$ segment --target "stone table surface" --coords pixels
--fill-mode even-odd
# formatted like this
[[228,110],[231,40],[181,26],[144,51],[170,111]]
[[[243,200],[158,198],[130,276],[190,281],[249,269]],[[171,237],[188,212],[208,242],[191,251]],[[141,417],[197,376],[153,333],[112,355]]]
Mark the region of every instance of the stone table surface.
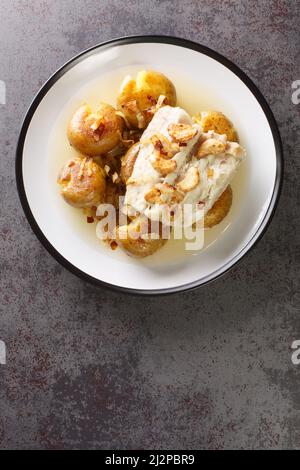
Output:
[[[292,82],[300,78],[300,1],[224,1],[74,0],[0,0],[0,78],[7,86],[6,106],[0,104],[0,191],[1,219],[0,338],[7,346],[7,365],[0,365],[0,448],[34,449],[75,448],[130,449],[300,448],[300,366],[293,365],[291,359],[291,342],[300,338],[299,290],[300,252],[299,222],[300,184],[300,105],[292,104]],[[21,121],[32,98],[48,77],[69,58],[92,45],[118,36],[150,33],[181,36],[199,42],[218,51],[237,63],[257,84],[270,104],[280,127],[285,154],[285,180],[280,204],[268,232],[247,258],[219,280],[196,291],[165,297],[145,299],[96,288],[79,279],[59,265],[41,245],[30,228],[19,203],[14,176],[14,154]]]

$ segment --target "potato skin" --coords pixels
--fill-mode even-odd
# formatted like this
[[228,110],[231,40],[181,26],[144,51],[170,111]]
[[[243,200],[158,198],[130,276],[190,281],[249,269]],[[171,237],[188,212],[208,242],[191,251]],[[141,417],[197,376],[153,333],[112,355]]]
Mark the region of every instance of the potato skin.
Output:
[[86,157],[75,157],[65,164],[58,177],[58,183],[61,187],[61,193],[65,200],[71,205],[78,208],[86,208],[95,206],[104,201],[106,188],[105,174],[98,164],[94,162],[92,158]]
[[[124,114],[129,124],[134,128],[146,128],[153,116],[148,110],[155,105],[160,95],[164,95],[166,98],[164,103],[174,107],[177,101],[175,88],[172,82],[164,75],[158,72],[149,70],[150,71],[140,71],[137,75],[136,79],[131,79],[123,82],[117,101],[118,107]],[[142,124],[138,119],[138,114],[141,113],[144,122]]]
[[[136,233],[148,233],[149,220],[142,217],[138,217],[128,224],[130,225],[118,227],[116,231],[116,240],[119,246],[124,250],[131,256],[139,258],[143,258],[149,256],[153,254],[165,244],[167,240],[162,238],[161,236],[157,239],[144,239],[140,237],[136,238],[130,236],[131,230]],[[126,235],[125,238],[121,238],[121,232]]]
[[121,158],[121,177],[122,181],[126,184],[128,179],[129,179],[133,171],[134,165],[137,158],[140,145],[139,142],[137,142],[129,148],[125,155]]
[[[75,112],[70,121],[67,130],[67,134],[70,144],[82,154],[90,156],[97,156],[108,152],[118,145],[120,141],[120,136],[123,129],[123,119],[116,114],[116,110],[111,106],[102,102],[97,109],[96,113],[92,113],[91,108],[87,105],[83,105]],[[98,129],[93,130],[89,121],[94,116],[102,117],[100,125]]]
[[212,130],[219,134],[226,134],[228,141],[238,142],[239,141],[237,132],[234,127],[230,120],[222,113],[218,111],[210,111],[201,115],[201,120],[200,122],[202,126],[204,132],[209,132],[207,131]]
[[228,214],[232,204],[232,190],[230,184],[222,194],[212,207],[207,213],[204,220],[204,228],[211,228],[216,225],[220,223],[226,216]]

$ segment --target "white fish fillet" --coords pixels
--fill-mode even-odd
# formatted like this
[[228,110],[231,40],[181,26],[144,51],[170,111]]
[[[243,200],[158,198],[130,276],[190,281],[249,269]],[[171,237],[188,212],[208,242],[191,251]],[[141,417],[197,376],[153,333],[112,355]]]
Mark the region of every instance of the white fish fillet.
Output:
[[[235,175],[246,153],[244,149],[238,144],[234,142],[227,142],[226,135],[220,135],[210,130],[208,133],[202,135],[201,139],[212,138],[219,140],[227,144],[226,152],[216,155],[209,155],[199,159],[194,156],[186,165],[181,168],[179,179],[183,178],[189,168],[194,167],[198,169],[200,176],[200,181],[196,188],[186,193],[185,197],[181,203],[183,205],[188,204],[193,205],[193,210],[191,216],[186,215],[183,225],[188,226],[192,225],[198,218],[198,211],[203,218],[219,198],[230,183]],[[151,213],[149,210],[147,216],[151,219]]]
[[[178,176],[181,168],[188,160],[196,143],[198,142],[201,134],[201,128],[199,124],[193,123],[192,119],[183,109],[176,107],[165,106],[158,110],[142,136],[140,150],[134,166],[133,172],[130,179],[135,181],[135,184],[128,184],[125,199],[125,205],[129,206],[142,213],[146,210],[149,205],[144,198],[145,194],[151,190],[157,183],[166,182],[170,184],[174,183]],[[197,130],[196,136],[188,142],[186,146],[172,158],[177,162],[177,167],[175,172],[163,177],[154,169],[151,163],[155,157],[153,145],[149,140],[152,136],[161,133],[171,141],[167,128],[172,123],[181,123],[193,125]]]
[[[165,106],[157,112],[142,136],[140,150],[136,160],[131,178],[135,182],[127,186],[125,198],[125,206],[145,215],[152,220],[162,220],[164,212],[164,204],[150,204],[145,199],[145,195],[153,188],[162,183],[167,183],[175,187],[192,167],[197,168],[200,176],[199,182],[194,189],[185,193],[183,199],[179,204],[181,208],[188,203],[192,209],[190,215],[184,217],[182,222],[183,226],[189,226],[209,211],[231,181],[245,155],[245,151],[238,143],[228,142],[226,136],[217,134],[212,131],[204,134],[199,124],[193,123],[192,119],[182,108]],[[163,178],[154,168],[151,163],[155,157],[153,144],[148,139],[158,133],[162,134],[172,141],[167,129],[171,123],[183,123],[193,125],[197,130],[195,137],[189,141],[185,147],[173,157],[177,164],[177,170]],[[216,155],[208,155],[199,159],[194,154],[194,150],[198,142],[209,138],[214,138],[226,144],[226,152]]]

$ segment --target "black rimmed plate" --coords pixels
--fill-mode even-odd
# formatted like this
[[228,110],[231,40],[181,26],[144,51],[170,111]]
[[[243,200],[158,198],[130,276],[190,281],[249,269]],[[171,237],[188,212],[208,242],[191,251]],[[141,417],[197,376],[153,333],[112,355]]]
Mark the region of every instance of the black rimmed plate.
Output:
[[[201,45],[182,39],[159,36],[142,36],[116,39],[96,46],[76,56],[55,73],[37,94],[26,115],[19,138],[16,160],[16,175],[19,194],[24,211],[36,235],[46,248],[61,264],[80,277],[101,286],[113,287],[117,290],[139,294],[162,294],[188,290],[202,285],[220,276],[234,265],[249,251],[264,232],[278,203],[283,173],[282,148],[279,132],[271,110],[255,85],[238,67],[221,55]],[[163,72],[172,80],[177,89],[179,104],[192,114],[202,110],[215,109],[221,110],[232,119],[238,129],[242,145],[247,149],[247,157],[242,169],[233,182],[234,202],[230,215],[219,226],[208,233],[205,248],[199,252],[184,252],[181,242],[168,242],[160,252],[144,260],[131,259],[119,250],[113,252],[96,239],[95,225],[87,225],[81,213],[70,207],[60,197],[55,175],[66,160],[74,151],[69,147],[65,133],[65,126],[72,111],[83,101],[106,101],[114,105],[120,82],[126,73],[133,74],[142,69],[153,69]]]

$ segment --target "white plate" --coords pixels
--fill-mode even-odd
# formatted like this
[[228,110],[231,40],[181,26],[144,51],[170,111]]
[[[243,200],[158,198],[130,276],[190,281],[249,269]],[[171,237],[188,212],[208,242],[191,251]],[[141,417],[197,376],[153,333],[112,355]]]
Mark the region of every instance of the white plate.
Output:
[[[55,258],[72,272],[87,280],[128,292],[144,294],[161,294],[191,289],[213,280],[229,269],[249,251],[264,232],[278,202],[282,178],[282,150],[279,132],[271,111],[258,89],[240,69],[222,56],[203,46],[181,39],[156,36],[144,36],[117,39],[94,47],[72,59],[53,75],[36,96],[26,115],[19,138],[16,162],[16,173],[19,195],[26,215],[34,231],[42,243]],[[145,68],[162,71],[175,83],[180,104],[190,106],[221,110],[231,118],[238,129],[242,145],[247,148],[247,158],[241,179],[242,183],[234,183],[234,207],[229,218],[211,238],[211,244],[195,256],[190,255],[179,257],[175,247],[173,260],[167,248],[145,261],[134,260],[117,250],[113,252],[101,244],[94,235],[95,228],[85,228],[84,217],[80,223],[72,215],[75,210],[62,201],[55,180],[56,167],[64,163],[58,159],[58,152],[51,158],[51,135],[59,122],[64,122],[68,111],[90,95],[88,90],[97,90],[97,81],[111,84],[108,94],[115,90],[121,76],[126,72]],[[105,89],[99,86],[99,100],[105,100]]]

